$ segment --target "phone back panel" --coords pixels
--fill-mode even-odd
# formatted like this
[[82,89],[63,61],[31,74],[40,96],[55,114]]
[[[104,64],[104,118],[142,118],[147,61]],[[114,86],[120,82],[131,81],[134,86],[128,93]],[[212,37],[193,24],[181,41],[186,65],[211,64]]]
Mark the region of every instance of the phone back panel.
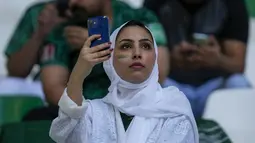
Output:
[[99,16],[97,17],[89,18],[88,21],[88,32],[89,36],[95,35],[96,34],[100,34],[101,36],[101,38],[94,41],[92,41],[91,46],[92,47],[99,45],[103,43],[109,42],[110,41],[109,24],[108,18],[105,16]]

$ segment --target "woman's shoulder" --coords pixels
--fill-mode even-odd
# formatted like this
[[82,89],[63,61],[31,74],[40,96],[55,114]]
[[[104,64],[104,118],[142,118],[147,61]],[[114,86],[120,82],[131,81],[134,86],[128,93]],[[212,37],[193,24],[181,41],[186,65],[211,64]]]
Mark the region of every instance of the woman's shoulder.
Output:
[[196,142],[197,138],[197,128],[191,108],[189,101],[183,92],[178,89],[178,88],[173,86],[169,86],[169,87],[163,89],[163,94],[165,97],[166,103],[171,104],[178,113],[180,113],[179,115],[174,117],[175,118],[167,118],[164,123],[164,127],[166,134],[163,135],[163,138],[167,136],[170,132],[171,133],[179,140],[188,140],[186,141],[192,143]]
[[189,102],[185,94],[176,87],[174,86],[169,86],[164,88],[163,89],[163,95],[165,95],[172,99],[173,99],[189,103]]
[[169,87],[164,87],[163,90],[165,92],[180,92],[180,91],[177,87],[173,86],[167,86]]
[[185,94],[176,87],[172,86],[170,86],[166,88],[163,88],[162,93],[163,93],[162,96],[163,96],[164,102],[166,106],[169,104],[169,108],[174,108],[176,112],[180,114],[181,115],[185,115],[191,118],[193,115],[190,103]]
[[178,134],[180,132],[186,132],[190,130],[191,128],[192,130],[192,124],[188,116],[184,115],[179,115],[181,116],[178,116],[174,118],[169,118],[165,119],[165,122],[163,127],[166,129],[171,129],[174,133]]
[[[172,139],[176,140],[177,142],[185,140],[185,141],[190,143],[194,143],[195,137],[194,128],[191,122],[187,116],[183,115],[175,118],[168,118],[164,123],[163,127],[163,131],[161,135],[160,136],[160,140],[168,140],[171,142]],[[169,138],[169,134],[171,137],[173,138]]]

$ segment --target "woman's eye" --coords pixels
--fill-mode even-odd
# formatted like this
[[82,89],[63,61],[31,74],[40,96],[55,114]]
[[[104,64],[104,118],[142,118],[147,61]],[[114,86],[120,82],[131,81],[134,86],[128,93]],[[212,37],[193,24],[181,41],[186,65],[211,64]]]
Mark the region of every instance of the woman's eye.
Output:
[[128,49],[132,47],[131,46],[126,44],[127,45],[124,45],[120,48],[124,49]]
[[142,48],[147,49],[151,49],[151,46],[148,44],[143,44]]

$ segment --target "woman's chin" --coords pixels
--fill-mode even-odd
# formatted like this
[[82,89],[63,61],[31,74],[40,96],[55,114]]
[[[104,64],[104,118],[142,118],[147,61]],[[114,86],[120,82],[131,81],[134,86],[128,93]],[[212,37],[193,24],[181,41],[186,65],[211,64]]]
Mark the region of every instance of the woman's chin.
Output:
[[133,74],[129,77],[131,77],[129,81],[130,82],[134,84],[139,84],[145,81],[147,79],[143,77],[145,76],[142,74],[134,73],[136,74]]

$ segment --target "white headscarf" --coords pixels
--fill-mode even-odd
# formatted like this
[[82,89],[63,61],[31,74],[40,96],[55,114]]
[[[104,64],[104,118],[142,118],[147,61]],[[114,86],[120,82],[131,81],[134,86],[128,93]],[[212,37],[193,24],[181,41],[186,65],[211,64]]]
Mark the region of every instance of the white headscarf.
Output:
[[[108,88],[109,92],[103,100],[104,102],[112,104],[115,108],[116,112],[116,118],[118,130],[118,136],[119,138],[118,143],[144,143],[153,129],[150,126],[159,122],[158,118],[174,118],[175,116],[186,115],[190,120],[193,126],[194,131],[195,135],[195,139],[198,141],[197,129],[193,114],[192,113],[190,105],[187,99],[184,94],[174,87],[170,87],[163,89],[158,82],[158,74],[159,74],[157,61],[158,53],[158,49],[154,38],[153,36],[156,58],[152,72],[148,79],[143,82],[139,84],[134,84],[123,80],[119,77],[114,68],[113,63],[113,52],[111,58],[103,63],[103,67],[109,78],[111,82],[111,86]],[[130,125],[126,133],[125,133],[122,121],[118,111],[120,111],[126,114],[135,116]],[[117,36],[119,32],[127,23],[125,23],[113,32],[109,40],[112,42],[111,48],[115,48],[115,44]]]

